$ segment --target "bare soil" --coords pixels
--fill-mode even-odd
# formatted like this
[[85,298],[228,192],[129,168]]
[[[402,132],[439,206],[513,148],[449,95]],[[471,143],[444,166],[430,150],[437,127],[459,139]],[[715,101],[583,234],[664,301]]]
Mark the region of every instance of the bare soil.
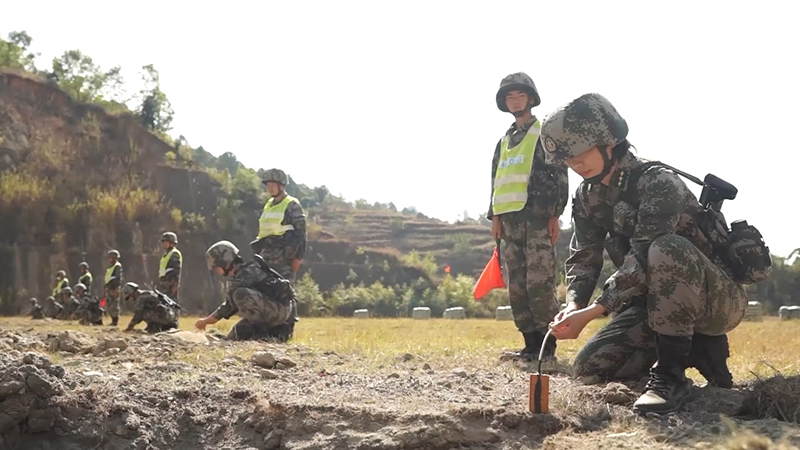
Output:
[[795,448],[800,445],[800,427],[787,410],[799,404],[786,402],[787,390],[800,384],[786,382],[776,391],[775,383],[766,387],[753,383],[726,390],[696,387],[693,400],[680,412],[662,417],[638,417],[629,410],[643,383],[582,386],[566,376],[551,377],[551,414],[537,415],[526,412],[529,365],[499,361],[491,367],[444,368],[411,354],[401,355],[393,364],[375,367],[356,356],[321,353],[305,346],[229,342],[212,333],[177,332],[154,335],[124,333],[106,328],[87,331],[48,332],[32,327],[0,329],[0,448],[9,449],[264,449],[354,448],[358,449],[653,448]]

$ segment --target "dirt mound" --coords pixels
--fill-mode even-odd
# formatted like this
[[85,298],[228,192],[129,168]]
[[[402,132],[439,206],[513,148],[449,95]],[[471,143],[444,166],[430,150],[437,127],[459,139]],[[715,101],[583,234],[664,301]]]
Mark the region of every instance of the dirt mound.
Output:
[[756,381],[749,389],[749,393],[743,403],[740,414],[760,418],[771,418],[790,423],[800,423],[800,375],[786,377],[779,374],[773,377]]

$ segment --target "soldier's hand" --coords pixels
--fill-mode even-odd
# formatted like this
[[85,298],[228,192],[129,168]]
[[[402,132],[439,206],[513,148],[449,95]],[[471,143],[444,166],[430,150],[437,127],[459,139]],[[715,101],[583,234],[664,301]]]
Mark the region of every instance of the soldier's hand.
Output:
[[551,245],[555,245],[558,239],[559,232],[560,230],[558,217],[553,216],[548,219],[547,227],[551,242]]
[[297,273],[299,269],[301,264],[301,260],[299,259],[292,259],[290,263],[291,267],[291,270],[293,273]]
[[499,217],[497,216],[493,216],[492,219],[491,231],[493,239],[497,240],[501,238],[503,227]]
[[205,330],[206,327],[206,323],[204,319],[198,319],[195,323],[195,327],[199,329],[200,330]]
[[554,323],[560,322],[566,315],[570,313],[579,309],[580,309],[578,305],[574,302],[571,302],[567,304],[566,308],[558,313],[553,320]]
[[549,325],[552,330],[552,335],[558,339],[573,339],[577,338],[588,323],[592,320],[602,315],[605,310],[601,305],[596,303],[586,308],[576,310],[566,313],[560,321],[555,321]]

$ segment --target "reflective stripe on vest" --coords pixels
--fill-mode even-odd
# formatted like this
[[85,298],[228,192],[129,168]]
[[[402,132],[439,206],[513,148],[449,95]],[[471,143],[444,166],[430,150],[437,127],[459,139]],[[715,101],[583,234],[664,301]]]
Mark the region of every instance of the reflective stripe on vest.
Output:
[[121,263],[117,261],[114,265],[108,267],[105,273],[104,282],[104,284],[108,284],[113,274],[115,268],[119,266],[120,267],[121,267]]
[[287,207],[293,201],[298,201],[293,197],[287,195],[277,204],[273,204],[273,199],[268,200],[265,205],[259,220],[259,233],[256,239],[261,239],[270,236],[278,236],[282,235],[287,231],[295,230],[292,225],[282,225],[281,222],[283,221]]
[[492,201],[492,211],[495,215],[523,210],[528,198],[528,187],[536,146],[540,135],[541,123],[537,120],[530,128],[522,140],[516,147],[508,148],[510,136],[505,135],[501,141],[500,155],[494,181],[494,189]]
[[163,277],[165,275],[167,268],[167,264],[171,257],[173,253],[177,253],[179,259],[179,263],[180,263],[182,267],[182,256],[179,250],[174,247],[169,251],[161,258],[159,266],[159,277]]

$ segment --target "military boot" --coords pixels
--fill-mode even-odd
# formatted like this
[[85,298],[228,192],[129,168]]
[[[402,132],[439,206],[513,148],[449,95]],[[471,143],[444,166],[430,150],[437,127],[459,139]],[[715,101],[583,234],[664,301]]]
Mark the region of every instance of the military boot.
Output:
[[116,327],[118,324],[118,318],[116,317],[112,317],[111,324],[110,322],[109,326]]
[[518,355],[521,359],[529,361],[537,360],[539,352],[541,347],[543,335],[542,332],[534,331],[532,332],[522,333],[525,343],[525,347],[518,352]]
[[650,371],[650,377],[644,392],[634,404],[633,411],[641,413],[651,412],[661,414],[671,412],[679,409],[691,391],[692,382],[684,376],[688,357],[692,343],[692,339],[688,337],[674,337],[658,334],[656,346],[659,359]]
[[728,340],[727,335],[713,336],[695,333],[692,339],[692,347],[688,359],[688,367],[695,367],[707,381],[709,386],[728,389],[732,388],[732,376],[727,365],[727,359],[730,355]]

